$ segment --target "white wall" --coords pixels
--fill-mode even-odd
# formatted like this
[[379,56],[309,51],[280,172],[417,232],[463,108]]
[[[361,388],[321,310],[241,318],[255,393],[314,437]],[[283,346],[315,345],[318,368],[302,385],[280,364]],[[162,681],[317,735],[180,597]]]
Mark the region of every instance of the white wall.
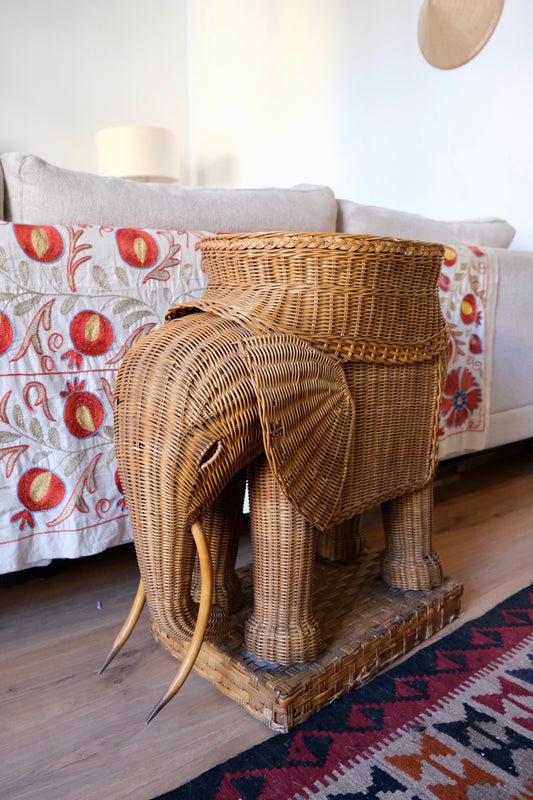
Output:
[[533,74],[533,3],[529,0],[507,0],[498,27],[487,45],[475,59],[457,70],[443,71],[429,66],[420,53],[417,41],[417,23],[421,0],[202,0],[189,0],[190,112],[194,173],[199,181],[242,185],[289,184],[303,181],[328,183],[337,194],[361,202],[394,207],[447,219],[486,216],[505,216],[518,230],[513,247],[533,248],[533,215],[530,211],[530,191],[532,186]]
[[13,150],[34,153],[60,166],[91,171],[96,171],[95,131],[101,127],[130,124],[153,125],[176,130],[183,150],[183,166],[187,166],[188,125],[187,108],[186,0],[19,0],[2,0],[0,11],[0,152]]
[[416,34],[420,0],[109,0],[4,0],[1,4],[0,45],[0,149],[33,152],[63,167],[96,170],[95,130],[108,125],[143,124],[172,128],[177,132],[182,150],[182,180],[223,185],[289,185],[299,182],[328,183],[339,196],[444,218],[502,215],[519,229],[513,246],[533,248],[533,216],[530,212],[530,189],[532,185],[533,75],[533,1],[506,0],[499,26],[484,50],[471,62],[458,70],[440,71],[427,64],[418,50]]

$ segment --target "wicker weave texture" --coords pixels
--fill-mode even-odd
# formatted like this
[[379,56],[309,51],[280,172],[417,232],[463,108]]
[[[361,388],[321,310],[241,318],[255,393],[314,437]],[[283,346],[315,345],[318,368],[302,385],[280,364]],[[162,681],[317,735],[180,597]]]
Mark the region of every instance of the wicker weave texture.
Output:
[[[204,267],[210,280],[203,299],[190,305],[219,313],[241,322],[254,333],[277,332],[298,335],[314,345],[346,360],[380,361],[385,363],[422,360],[441,351],[448,338],[436,288],[444,248],[437,244],[368,236],[288,233],[278,232],[270,234],[221,235],[204,238],[200,244]],[[169,317],[183,313],[186,305],[169,310]]]
[[437,461],[437,422],[447,357],[447,334],[436,291],[443,249],[440,245],[362,236],[278,233],[205,238],[201,244],[210,287],[202,300],[170,310],[166,324],[142,340],[124,357],[115,388],[117,456],[149,607],[158,631],[169,639],[190,636],[196,615],[192,523],[202,515],[215,561],[216,603],[207,633],[212,639],[224,634],[225,612],[233,607],[237,593],[233,572],[235,549],[234,519],[223,490],[232,477],[264,452],[256,490],[250,492],[258,591],[247,631],[247,643],[256,658],[285,663],[313,658],[321,640],[308,598],[318,530],[326,529],[330,559],[341,553],[346,522],[370,506],[387,502],[388,550],[384,563],[390,582],[403,588],[431,588],[441,581],[440,566],[431,549],[431,483]]
[[[190,526],[206,509],[206,524],[217,527],[227,511],[209,508],[230,479],[263,449],[260,429],[257,423],[256,397],[238,346],[242,335],[234,323],[207,315],[193,315],[185,319],[169,322],[140,341],[126,355],[120,367],[115,387],[115,447],[124,493],[128,503],[137,557],[151,614],[169,635],[187,638],[191,635],[196,619],[196,606],[191,597],[191,578],[196,554]],[[226,617],[215,606],[207,637],[218,638],[227,626]],[[235,534],[230,533],[222,547],[230,547]],[[215,585],[224,579],[218,576]]]
[[286,665],[313,660],[318,654],[321,645],[320,628],[312,608],[313,575],[318,531],[291,506],[281,492],[266,459],[263,455],[255,460],[249,469],[250,518],[253,549],[255,606],[246,623],[245,638],[247,649],[259,661]]
[[[235,571],[239,542],[243,529],[242,518],[246,481],[246,472],[244,469],[233,476],[213,503],[204,510],[201,516],[201,524],[208,540],[211,559],[216,568],[214,572],[213,605],[218,606],[228,613],[232,613],[238,609],[241,599],[241,585]],[[196,557],[192,579],[192,596],[195,602],[199,602],[200,598],[201,577],[198,557]]]
[[[322,649],[317,659],[306,664],[280,667],[257,664],[248,654],[243,644],[244,628],[253,604],[252,568],[248,567],[238,571],[243,587],[244,606],[232,616],[228,635],[216,644],[204,644],[194,670],[253,716],[275,731],[286,732],[354,687],[364,684],[392,662],[440,630],[460,613],[462,586],[448,577],[440,587],[427,592],[402,592],[388,588],[380,578],[380,559],[377,551],[367,550],[357,561],[346,564],[315,563],[313,607],[322,630]],[[152,623],[152,631],[157,641],[176,657],[183,658],[185,643],[167,637]]]

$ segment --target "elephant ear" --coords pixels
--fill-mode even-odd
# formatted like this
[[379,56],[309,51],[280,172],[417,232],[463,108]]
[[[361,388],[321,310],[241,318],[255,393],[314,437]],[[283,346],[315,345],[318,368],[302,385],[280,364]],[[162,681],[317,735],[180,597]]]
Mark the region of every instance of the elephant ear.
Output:
[[355,407],[341,364],[329,355],[314,348],[301,339],[284,335],[266,335],[261,337],[245,337],[240,344],[256,391],[265,450],[272,471],[289,502],[307,519],[319,529],[323,529],[353,515],[351,498],[344,497],[347,471],[354,462],[353,454],[355,422]]

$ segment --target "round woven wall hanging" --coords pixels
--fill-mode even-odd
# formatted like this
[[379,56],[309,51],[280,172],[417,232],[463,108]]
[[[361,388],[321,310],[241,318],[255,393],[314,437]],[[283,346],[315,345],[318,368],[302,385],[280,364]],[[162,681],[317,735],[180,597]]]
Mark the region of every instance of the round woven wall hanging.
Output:
[[503,0],[424,0],[419,16],[418,33],[419,46],[424,57],[432,65],[441,69],[451,69],[464,65],[480,52],[493,33],[500,18],[503,7]]

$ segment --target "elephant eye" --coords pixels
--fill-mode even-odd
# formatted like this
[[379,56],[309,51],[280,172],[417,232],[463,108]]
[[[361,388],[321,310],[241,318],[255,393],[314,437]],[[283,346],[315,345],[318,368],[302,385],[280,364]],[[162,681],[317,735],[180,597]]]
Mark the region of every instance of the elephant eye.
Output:
[[204,468],[217,457],[222,447],[222,441],[213,442],[207,449],[201,457],[199,465],[200,469]]

